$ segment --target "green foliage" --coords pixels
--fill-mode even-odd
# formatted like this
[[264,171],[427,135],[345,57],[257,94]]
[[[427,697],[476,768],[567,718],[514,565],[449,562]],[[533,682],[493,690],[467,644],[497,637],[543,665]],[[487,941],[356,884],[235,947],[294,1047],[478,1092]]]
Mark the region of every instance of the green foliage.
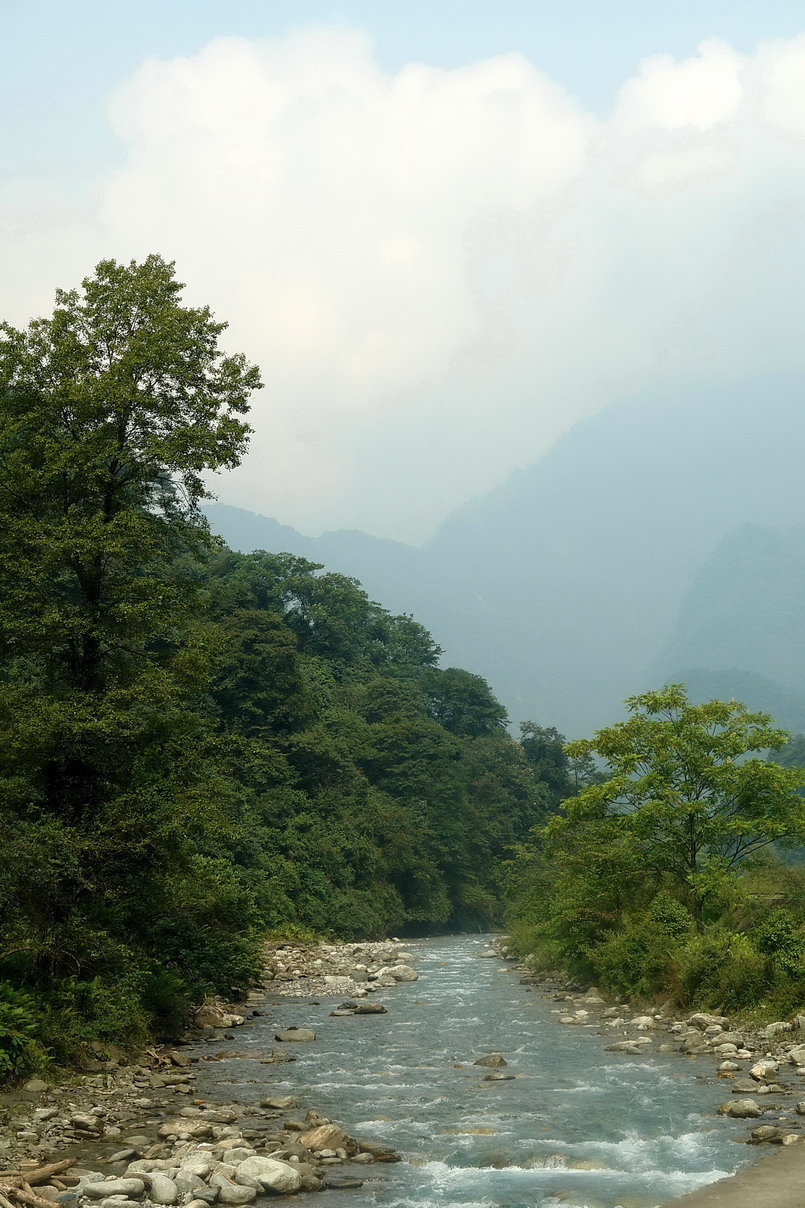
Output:
[[369,599],[357,581],[287,554],[236,555],[212,539],[199,512],[208,472],[238,464],[250,431],[241,418],[260,380],[257,370],[217,347],[224,328],[205,308],[185,308],[172,266],[151,255],[141,264],[104,261],[78,291],[59,291],[53,316],[20,331],[0,326],[0,850],[0,976],[13,988],[0,1003],[0,1076],[19,1076],[48,1049],[51,1060],[68,1064],[105,1042],[137,1045],[152,1034],[175,1036],[203,995],[240,990],[258,973],[261,941],[268,934],[365,937],[448,926],[487,926],[501,915],[500,862],[510,844],[522,842],[552,805],[545,768],[507,735],[505,711],[482,678],[457,668],[438,669],[439,647],[410,616],[395,617]]
[[0,983],[0,1081],[18,1082],[30,1077],[41,1063],[44,1055],[38,1037],[36,1005],[32,996],[6,983]]
[[658,692],[645,693],[626,701],[631,718],[567,746],[571,755],[597,754],[607,761],[610,775],[602,783],[591,785],[566,803],[565,816],[554,820],[550,829],[554,837],[588,819],[611,818],[640,850],[646,866],[657,878],[672,879],[687,896],[700,924],[708,897],[724,893],[741,862],[773,841],[792,840],[805,833],[805,804],[796,791],[803,781],[802,771],[749,755],[784,745],[788,735],[773,726],[768,715],[751,713],[741,703],[713,701],[692,706],[682,685],[670,685]]
[[566,748],[571,758],[603,757],[609,771],[595,774],[538,835],[539,846],[521,846],[509,871],[512,932],[520,953],[534,951],[540,964],[553,963],[596,982],[609,992],[641,998],[672,995],[680,1003],[737,1011],[764,1005],[779,1012],[791,1011],[805,994],[805,897],[802,871],[782,863],[773,853],[773,843],[797,840],[805,830],[800,772],[751,755],[783,744],[785,737],[765,715],[752,714],[735,701],[690,705],[682,687],[675,685],[627,701],[631,718]]

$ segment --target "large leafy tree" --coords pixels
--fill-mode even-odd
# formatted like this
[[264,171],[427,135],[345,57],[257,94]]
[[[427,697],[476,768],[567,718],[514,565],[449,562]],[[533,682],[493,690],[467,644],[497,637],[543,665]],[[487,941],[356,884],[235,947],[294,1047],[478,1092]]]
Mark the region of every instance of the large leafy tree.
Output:
[[217,343],[226,325],[214,320],[208,308],[182,307],[173,265],[152,254],[142,264],[103,261],[78,290],[58,291],[53,317],[32,321],[24,331],[0,324],[0,627],[6,655],[37,653],[47,657],[53,674],[90,693],[104,688],[136,642],[164,629],[176,596],[163,576],[142,573],[186,546],[205,531],[197,506],[207,495],[203,472],[236,465],[245,449],[249,428],[240,418],[261,378],[242,356],[224,356]]
[[[261,386],[257,369],[218,347],[224,327],[206,308],[184,307],[173,265],[152,254],[141,263],[102,262],[78,290],[58,291],[52,317],[34,320],[23,331],[0,325],[0,837],[13,874],[0,879],[0,928],[10,939],[5,953],[25,953],[45,975],[104,967],[115,942],[134,940],[159,917],[160,862],[171,862],[175,912],[182,914],[180,884],[193,885],[193,860],[225,844],[230,822],[214,801],[226,798],[215,767],[213,743],[196,706],[219,640],[205,624],[187,554],[210,542],[198,504],[206,496],[205,473],[238,464],[250,432],[243,419],[251,392]],[[196,910],[226,915],[224,888]]]
[[640,854],[640,864],[655,881],[672,884],[687,897],[700,926],[706,901],[724,889],[743,860],[774,842],[793,842],[805,832],[805,803],[796,790],[802,782],[802,770],[783,767],[763,757],[766,751],[783,747],[788,736],[764,714],[752,712],[736,701],[692,704],[682,685],[669,685],[659,691],[644,693],[627,700],[629,719],[597,732],[593,738],[567,744],[570,757],[600,756],[608,766],[607,777],[564,802],[564,813],[550,822],[547,835],[559,849],[603,823]]

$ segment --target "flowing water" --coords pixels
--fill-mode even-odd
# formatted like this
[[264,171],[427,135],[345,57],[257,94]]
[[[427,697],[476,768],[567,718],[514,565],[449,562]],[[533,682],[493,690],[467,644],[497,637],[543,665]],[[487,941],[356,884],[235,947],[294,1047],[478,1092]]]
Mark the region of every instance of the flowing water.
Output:
[[[606,1052],[597,1028],[560,1026],[553,1002],[525,985],[499,960],[481,959],[482,938],[450,937],[413,944],[421,979],[387,992],[387,1015],[330,1018],[335,1001],[323,997],[316,1006],[303,999],[267,1000],[267,1016],[237,1034],[242,1053],[269,1051],[278,1026],[310,1026],[318,1034],[316,1043],[295,1045],[296,1063],[272,1066],[245,1059],[198,1066],[201,1092],[253,1104],[266,1094],[293,1094],[344,1126],[349,1133],[390,1143],[404,1154],[406,1163],[354,1168],[365,1181],[362,1190],[326,1192],[327,1208],[651,1208],[734,1171],[753,1157],[734,1141],[739,1126],[713,1114],[725,1091],[705,1078],[711,1067],[675,1053],[636,1057]],[[484,1082],[485,1068],[458,1066],[496,1049],[504,1055],[514,1081]]]

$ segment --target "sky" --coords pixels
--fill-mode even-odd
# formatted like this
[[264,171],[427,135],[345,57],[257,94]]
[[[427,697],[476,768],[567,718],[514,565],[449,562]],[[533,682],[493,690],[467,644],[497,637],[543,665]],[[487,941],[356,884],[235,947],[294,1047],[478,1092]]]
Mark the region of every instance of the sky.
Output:
[[267,388],[254,398],[252,449],[242,466],[213,484],[220,498],[314,533],[345,526],[419,544],[452,511],[538,457],[573,424],[620,398],[672,381],[801,366],[805,293],[805,7],[800,0],[709,0],[671,5],[632,0],[441,0],[371,3],[367,0],[106,1],[0,0],[0,316],[18,325],[51,309],[54,289],[76,285],[102,257],[139,258],[154,250],[175,262],[189,303],[208,303],[229,325],[225,344],[260,364]]

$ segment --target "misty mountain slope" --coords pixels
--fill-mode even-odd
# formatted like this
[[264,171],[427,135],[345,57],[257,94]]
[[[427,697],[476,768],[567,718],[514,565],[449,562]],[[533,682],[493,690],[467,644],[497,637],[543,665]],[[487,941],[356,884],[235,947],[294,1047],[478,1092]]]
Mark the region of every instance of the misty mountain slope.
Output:
[[[805,436],[802,377],[779,375],[749,381],[682,384],[613,406],[578,425],[537,462],[513,475],[504,485],[453,513],[423,550],[353,532],[331,533],[312,540],[269,520],[262,546],[287,549],[359,578],[371,596],[396,612],[413,612],[445,648],[445,659],[486,676],[515,719],[532,718],[578,736],[619,716],[625,696],[657,684],[658,662],[676,630],[679,613],[699,571],[725,536],[746,524],[780,529],[805,516],[805,484],[800,465]],[[209,513],[214,527],[237,548],[255,548],[259,518],[236,521],[237,510],[214,504]],[[805,668],[795,661],[788,684]]]
[[521,652],[515,693],[527,706],[538,688],[551,720],[571,733],[585,732],[617,715],[623,697],[653,683],[651,672],[697,569],[725,534],[745,522],[779,526],[805,514],[805,485],[799,463],[805,428],[801,378],[781,377],[759,381],[680,388],[615,406],[580,424],[537,463],[516,474],[503,486],[452,515],[429,544],[428,552],[453,569],[456,580],[471,580],[481,600],[501,619]]
[[698,573],[681,606],[675,626],[655,665],[658,677],[684,679],[696,695],[734,696],[753,706],[773,713],[784,725],[798,731],[805,730],[805,527],[774,529],[746,525],[724,538]]

